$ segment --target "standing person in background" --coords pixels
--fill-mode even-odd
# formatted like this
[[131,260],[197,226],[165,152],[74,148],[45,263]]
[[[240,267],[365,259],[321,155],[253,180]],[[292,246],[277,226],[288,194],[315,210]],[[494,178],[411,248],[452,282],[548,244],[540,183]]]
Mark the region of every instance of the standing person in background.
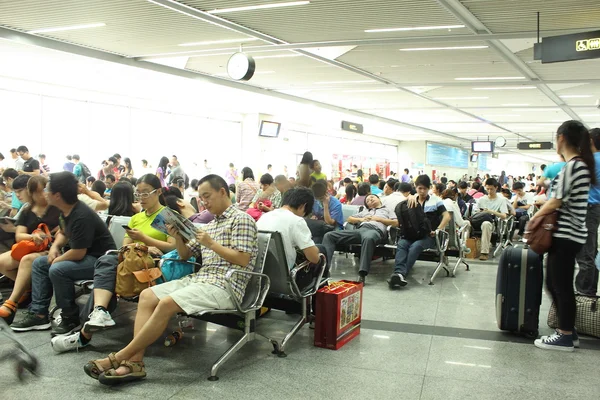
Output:
[[161,183],[162,187],[166,187],[166,178],[168,174],[167,171],[169,160],[167,157],[163,156],[160,160],[157,168],[155,174],[159,179]]
[[272,175],[272,164],[268,164],[267,167],[267,173]]
[[67,160],[63,165],[63,171],[73,172],[74,167],[75,165],[72,160],[72,156],[70,155],[66,155],[66,160]]
[[567,163],[558,176],[553,195],[530,220],[534,220],[550,214],[556,211],[558,215],[556,229],[553,233],[552,244],[549,250],[547,261],[546,284],[556,306],[558,321],[558,328],[554,334],[537,339],[534,343],[536,347],[550,350],[573,351],[579,339],[575,330],[576,306],[573,281],[576,256],[586,242],[588,234],[586,224],[590,184],[596,185],[595,157],[592,151],[589,132],[581,122],[572,120],[563,123],[557,130],[556,142],[557,152],[563,156]]
[[446,177],[446,173],[443,173],[443,175],[440,180],[442,184],[447,185],[448,181],[448,178]]
[[127,157],[123,159],[124,165],[124,169],[122,175],[124,177],[129,178],[133,178],[134,176],[134,172],[130,158]]
[[379,195],[383,193],[383,190],[379,188],[379,176],[375,174],[373,174],[369,176],[369,182],[371,186],[371,193],[375,195]]
[[210,175],[212,170],[212,169],[208,164],[208,162],[206,158],[204,161],[204,171],[205,175]]
[[313,160],[313,155],[309,152],[305,152],[299,165],[297,171],[297,179],[296,184],[299,186],[311,188],[311,167]]
[[322,180],[327,180],[327,176],[322,171],[322,166],[319,160],[313,160],[312,165],[311,163],[311,168],[313,171],[310,178],[314,178],[315,181]]
[[14,169],[18,171],[22,170],[23,168],[24,161],[19,155],[16,148],[12,148],[10,151],[12,160],[13,160],[14,164]]
[[359,184],[364,182],[363,172],[362,169],[358,169],[356,175],[356,180]]
[[46,155],[44,154],[39,154],[38,157],[40,165],[40,174],[45,175],[43,176],[48,176],[50,169],[48,165],[46,163]]
[[595,163],[596,183],[590,187],[586,220],[586,225],[588,233],[586,243],[578,254],[576,259],[579,266],[579,271],[576,277],[575,284],[577,292],[586,295],[595,296],[597,292],[599,273],[594,262],[597,254],[598,230],[600,223],[600,128],[596,128],[589,131],[591,139],[591,150],[594,155]]
[[176,155],[173,155],[171,159],[171,168],[169,176],[169,182],[173,182],[174,179],[180,177],[184,179],[185,182],[185,173]]
[[236,193],[237,201],[237,208],[245,212],[249,207],[254,197],[260,188],[257,182],[254,181],[254,175],[252,169],[248,167],[244,167],[241,172],[242,172],[242,181],[238,185]]
[[121,162],[122,158],[120,154],[116,152],[113,156],[116,161],[117,162],[114,162],[113,170],[113,174],[119,179],[125,170],[125,167],[123,166]]
[[235,185],[236,182],[238,177],[238,172],[233,163],[229,163],[229,169],[226,171],[225,176],[225,181],[227,182],[228,186],[231,185]]
[[147,160],[145,159],[141,160],[142,166],[140,177],[147,174],[154,174],[155,172],[150,165],[149,165]]
[[408,183],[410,183],[411,180],[409,174],[409,169],[405,168],[404,170],[404,174],[401,177],[401,182]]
[[[502,171],[500,176],[498,180],[500,185],[502,186],[508,183],[508,178],[506,176],[506,172],[504,171]],[[511,185],[510,187],[512,187]]]
[[22,160],[24,160],[22,170],[18,173],[26,174],[32,176],[40,175],[40,163],[30,155],[27,147],[22,145],[17,148],[17,151]]

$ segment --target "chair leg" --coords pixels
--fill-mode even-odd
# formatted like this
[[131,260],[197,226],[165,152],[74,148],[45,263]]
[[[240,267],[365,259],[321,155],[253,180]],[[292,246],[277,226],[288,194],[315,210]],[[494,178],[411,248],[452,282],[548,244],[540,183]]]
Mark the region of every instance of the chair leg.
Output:
[[255,316],[254,312],[249,312],[245,314],[245,324],[244,335],[232,346],[214,363],[211,369],[211,374],[208,378],[209,381],[216,381],[219,379],[217,375],[219,368],[233,355],[242,348],[245,344],[254,340],[256,335],[254,331]]
[[461,256],[460,255],[456,263],[455,264],[451,274],[452,277],[456,277],[456,271],[458,267],[463,261],[463,260]]
[[307,308],[308,300],[306,297],[302,302],[302,317],[294,326],[281,342],[280,345],[277,341],[272,339],[270,340],[274,348],[273,354],[275,354],[279,357],[288,357],[285,353],[285,347],[287,344],[303,326],[307,323],[308,319],[308,313]]
[[431,277],[430,278],[429,285],[434,285],[433,281],[443,266],[445,268],[443,263],[443,259],[441,260],[440,260],[435,269]]

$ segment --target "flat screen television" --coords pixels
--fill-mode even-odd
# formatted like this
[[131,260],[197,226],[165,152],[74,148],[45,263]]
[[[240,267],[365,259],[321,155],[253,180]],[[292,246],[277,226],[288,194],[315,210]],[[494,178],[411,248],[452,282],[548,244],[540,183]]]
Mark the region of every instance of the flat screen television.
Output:
[[478,160],[478,156],[480,155],[476,154],[471,154],[470,160],[472,163],[476,163]]
[[494,150],[494,143],[491,141],[473,141],[472,144],[472,152],[481,153],[492,153]]
[[276,122],[267,121],[263,120],[261,123],[260,127],[259,136],[267,137],[276,138],[278,137],[281,126],[281,124]]

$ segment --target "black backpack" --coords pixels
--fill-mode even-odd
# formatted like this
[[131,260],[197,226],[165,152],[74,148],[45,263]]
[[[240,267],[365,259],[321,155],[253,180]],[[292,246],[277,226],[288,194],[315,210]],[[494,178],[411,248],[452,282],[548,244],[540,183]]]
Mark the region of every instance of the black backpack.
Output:
[[413,241],[422,239],[429,235],[431,231],[431,224],[428,218],[427,218],[421,205],[417,203],[417,207],[409,208],[406,200],[397,204],[395,211],[402,233],[403,238]]
[[88,167],[84,164],[80,162],[79,165],[80,163],[82,173],[80,177],[80,182],[82,183],[86,183],[86,179],[90,176],[91,176],[91,172]]

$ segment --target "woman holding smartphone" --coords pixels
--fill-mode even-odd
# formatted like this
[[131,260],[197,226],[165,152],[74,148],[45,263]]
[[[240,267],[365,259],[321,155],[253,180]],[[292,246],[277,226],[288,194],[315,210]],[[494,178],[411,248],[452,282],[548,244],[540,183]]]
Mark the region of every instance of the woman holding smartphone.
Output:
[[[29,204],[20,214],[16,222],[16,230],[15,234],[16,242],[31,241],[39,245],[45,239],[45,235],[33,233],[41,223],[45,224],[52,233],[58,228],[60,211],[56,208],[49,205],[44,194],[44,190],[48,181],[46,177],[39,175],[30,178],[27,183],[26,194]],[[10,325],[13,321],[18,306],[25,306],[31,302],[31,269],[33,261],[48,252],[43,252],[27,254],[19,262],[11,257],[11,250],[0,255],[0,272],[15,282],[13,290],[8,300],[6,300],[0,308],[0,316]]]
[[[88,345],[94,332],[116,325],[108,310],[114,310],[116,303],[115,287],[118,259],[117,254],[109,254],[99,258],[95,265],[94,288],[85,310],[89,312],[88,320],[80,331],[68,335],[56,336],[50,341],[55,352],[63,352],[77,349]],[[175,249],[175,239],[155,229],[151,225],[155,218],[165,207],[162,184],[159,178],[153,174],[146,174],[137,181],[135,197],[140,203],[143,210],[132,217],[126,229],[126,235],[121,245],[126,246],[140,243],[148,246],[150,254],[159,256]]]

